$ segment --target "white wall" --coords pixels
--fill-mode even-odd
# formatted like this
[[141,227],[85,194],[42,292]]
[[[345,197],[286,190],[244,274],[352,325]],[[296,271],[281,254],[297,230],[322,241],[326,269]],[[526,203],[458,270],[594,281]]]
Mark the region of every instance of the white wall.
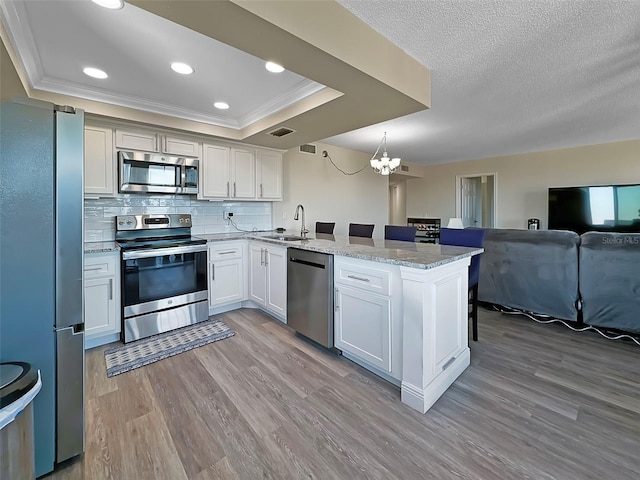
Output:
[[[300,230],[300,221],[293,221],[296,205],[301,204],[305,207],[307,229],[314,233],[316,221],[336,222],[335,235],[348,235],[348,223],[375,223],[373,237],[384,238],[384,226],[387,222],[389,209],[388,186],[388,178],[375,173],[368,164],[371,155],[366,153],[319,143],[315,143],[317,147],[317,155],[299,153],[296,148],[286,152],[283,158],[284,182],[284,202],[273,202],[273,212],[272,223],[274,228],[281,227],[293,230]],[[366,165],[365,169],[356,175],[346,176],[335,169],[330,163],[328,158],[323,158],[321,152],[326,149],[334,162],[342,169],[348,172],[356,171]]]
[[611,143],[460,162],[424,167],[424,178],[407,180],[407,216],[423,216],[426,211],[433,217],[445,220],[455,215],[456,175],[477,175],[496,172],[496,207],[495,228],[526,228],[527,219],[532,217],[541,219],[541,228],[547,228],[547,193],[550,186],[566,186],[640,183],[640,140]]

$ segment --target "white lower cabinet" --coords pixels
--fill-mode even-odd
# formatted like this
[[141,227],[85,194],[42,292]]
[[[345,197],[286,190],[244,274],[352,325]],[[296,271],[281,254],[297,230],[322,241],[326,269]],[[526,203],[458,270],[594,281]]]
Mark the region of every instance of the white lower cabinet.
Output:
[[335,307],[335,347],[348,352],[387,372],[391,372],[391,348],[390,344],[391,334],[391,299],[341,284],[336,290]]
[[287,248],[259,242],[250,242],[249,247],[249,299],[266,310],[274,314],[277,318],[286,323],[287,287]]
[[209,269],[209,307],[211,308],[227,304],[239,302],[247,299],[246,288],[245,258],[246,242],[217,242],[209,245],[208,249]]
[[85,332],[85,347],[90,348],[107,343],[118,340],[121,329],[119,252],[104,252],[84,255],[84,310]]
[[334,323],[334,345],[350,358],[362,361],[364,367],[374,367],[374,371],[381,372],[397,380],[402,379],[402,293],[399,267],[381,263],[336,256],[334,262],[335,310]]

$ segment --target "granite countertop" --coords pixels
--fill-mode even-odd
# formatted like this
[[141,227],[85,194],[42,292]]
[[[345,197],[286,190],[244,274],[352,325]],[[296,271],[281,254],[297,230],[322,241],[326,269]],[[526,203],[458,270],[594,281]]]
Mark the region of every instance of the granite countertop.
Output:
[[[299,232],[288,231],[283,233],[269,232],[238,232],[196,235],[197,237],[212,242],[247,239],[318,252],[421,269],[429,269],[467,257],[482,253],[484,249],[397,241],[344,236],[339,235],[309,234],[309,238],[304,240],[289,241],[267,238],[269,236],[299,235]],[[119,251],[118,247],[114,241],[105,242],[85,242],[84,249],[85,254]]]
[[120,250],[114,241],[108,241],[104,242],[84,242],[84,254],[111,252],[116,252]]
[[197,235],[211,242],[227,240],[244,239],[258,240],[283,246],[354,258],[422,269],[429,269],[481,253],[483,249],[386,240],[323,234],[309,234],[310,238],[305,240],[289,241],[267,238],[274,235],[299,235],[299,232],[288,231],[283,233],[267,232],[243,232],[207,235]]
[[235,240],[251,238],[255,238],[261,235],[274,235],[277,233],[273,231],[271,232],[266,232],[262,233],[254,232],[230,232],[226,233],[206,234],[195,234],[192,236],[199,238],[205,239],[209,242],[225,241],[230,240]]

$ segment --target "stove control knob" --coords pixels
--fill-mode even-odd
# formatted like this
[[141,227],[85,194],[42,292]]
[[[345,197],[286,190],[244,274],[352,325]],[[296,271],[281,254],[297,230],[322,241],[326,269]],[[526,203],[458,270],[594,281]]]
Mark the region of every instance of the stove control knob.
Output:
[[129,225],[131,225],[133,222],[129,220],[127,220],[126,224]]

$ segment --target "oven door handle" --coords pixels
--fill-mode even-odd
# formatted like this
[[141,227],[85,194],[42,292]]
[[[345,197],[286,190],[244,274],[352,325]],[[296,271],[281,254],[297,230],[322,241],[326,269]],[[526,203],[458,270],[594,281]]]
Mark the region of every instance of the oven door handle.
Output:
[[189,253],[202,252],[206,252],[207,248],[206,244],[202,245],[196,245],[180,247],[166,248],[143,250],[136,250],[126,251],[122,253],[122,259],[132,259],[156,257]]

